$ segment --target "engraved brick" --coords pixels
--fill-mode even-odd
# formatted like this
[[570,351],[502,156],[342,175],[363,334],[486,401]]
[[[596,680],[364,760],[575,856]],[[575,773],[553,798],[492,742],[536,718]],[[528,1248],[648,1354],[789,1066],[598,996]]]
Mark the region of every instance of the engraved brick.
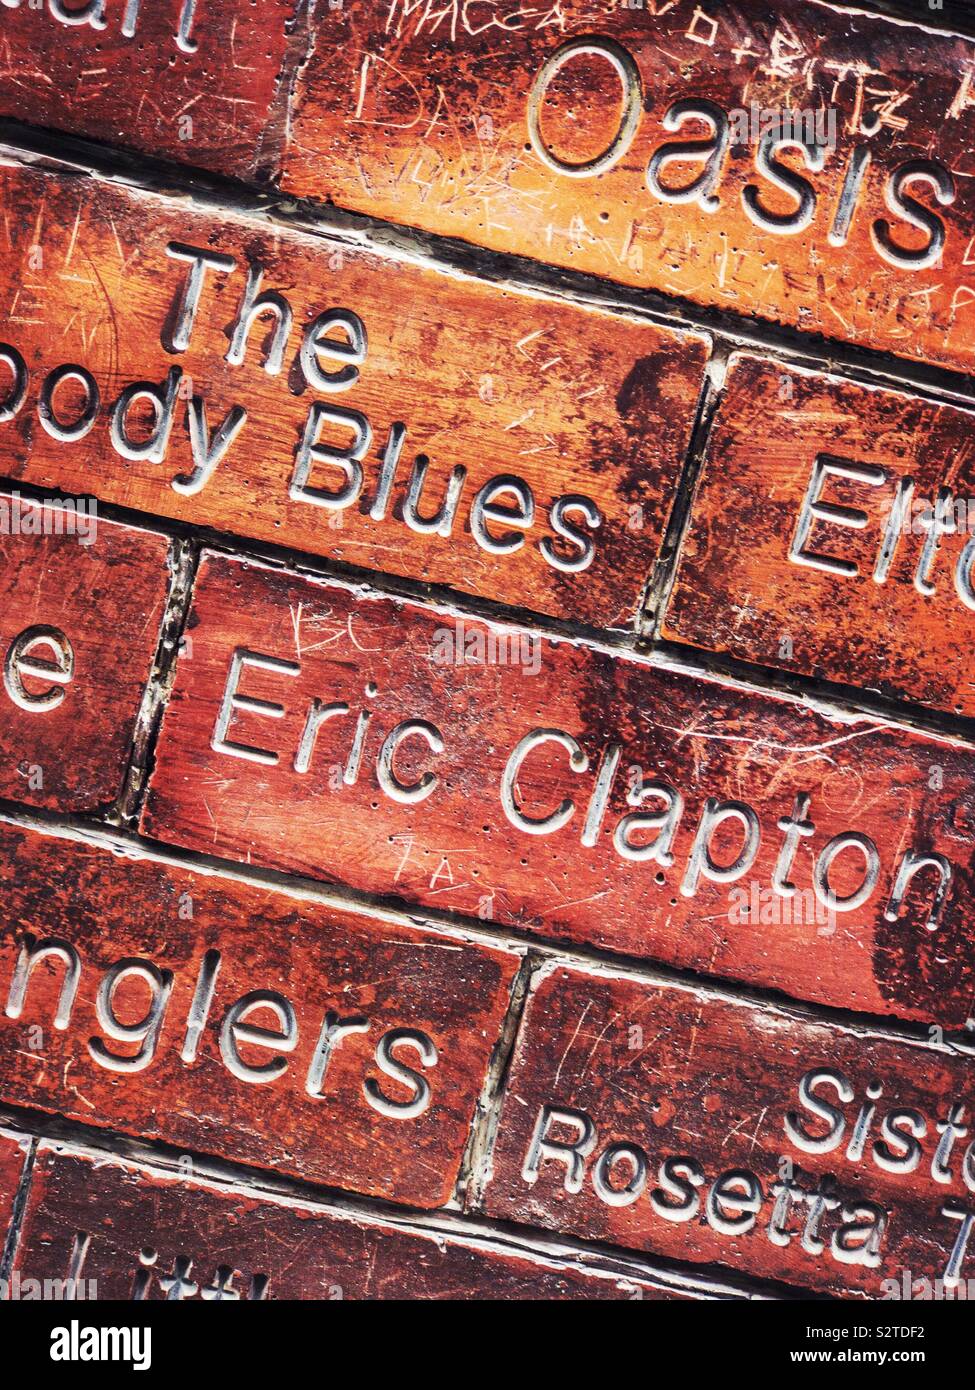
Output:
[[224,1301],[257,1299],[372,1300],[395,1299],[667,1299],[708,1296],[672,1277],[669,1284],[619,1268],[594,1268],[568,1258],[536,1256],[512,1246],[503,1250],[484,1238],[393,1225],[291,1200],[286,1204],[250,1190],[179,1178],[100,1155],[89,1157],[44,1144],[39,1151],[15,1274],[22,1279],[64,1279],[74,1257],[85,1296],[122,1300]]
[[221,4],[188,0],[48,0],[47,6],[24,0],[5,0],[2,28],[4,61],[0,79],[0,115],[230,174],[245,176],[254,171],[272,110],[286,48],[286,25],[295,11],[295,0],[221,0]]
[[[85,1122],[420,1206],[440,1206],[451,1194],[517,962],[513,953],[477,947],[454,935],[439,935],[230,880],[140,859],[120,860],[102,850],[6,825],[0,835],[7,892],[0,946],[0,995],[5,1001],[0,1091],[7,1102],[54,1112]],[[219,788],[206,792],[219,815]]]
[[157,645],[168,583],[168,541],[157,533],[104,520],[88,498],[66,504],[35,503],[15,492],[0,492],[0,711],[0,796],[60,810],[88,811],[112,802],[120,790],[139,709]]
[[494,921],[506,928],[595,945],[772,987],[812,1000],[959,1024],[967,1019],[972,987],[970,820],[972,756],[952,744],[867,719],[830,717],[790,701],[565,642],[560,642],[212,554],[204,557],[191,614],[192,659],[181,659],[163,725],[143,828],[158,839]]
[[[570,0],[527,7],[514,0],[479,6],[393,0],[385,6],[348,5],[317,17],[315,49],[299,80],[283,182],[292,191],[479,244],[879,348],[971,370],[975,292],[969,270],[975,213],[967,162],[975,120],[972,40],[836,8],[747,0],[733,6],[674,4],[620,6],[613,0]],[[808,142],[808,148],[772,145],[782,138]]]
[[24,1137],[5,1130],[0,1130],[0,1254],[2,1254],[7,1239],[15,1200],[23,1171],[28,1141]]
[[[92,491],[105,500],[369,568],[376,568],[601,626],[631,624],[659,548],[690,433],[702,376],[705,340],[619,316],[468,279],[226,214],[217,216],[116,187],[6,167],[0,177],[14,244],[6,256],[9,343],[30,379],[17,404],[16,357],[0,355],[1,388],[11,413],[0,427],[0,456],[13,477],[68,492]],[[88,429],[67,440],[38,424],[42,396],[68,426],[93,407]],[[125,412],[123,393],[135,382],[155,384],[160,425],[150,431],[145,398]],[[86,382],[50,376],[70,364],[88,374]]]
[[970,1058],[934,1045],[900,1040],[679,987],[554,967],[545,969],[531,997],[508,1084],[486,1200],[489,1213],[689,1261],[733,1267],[740,1274],[775,1278],[844,1296],[906,1297],[913,1280],[942,1278],[952,1288],[973,1276],[972,1225],[975,1221],[975,1141],[971,1140]]
[[665,635],[770,666],[794,670],[960,714],[975,714],[972,653],[962,636],[975,605],[975,491],[970,444],[975,417],[968,411],[795,369],[782,363],[744,356],[734,359],[709,445],[664,629]]

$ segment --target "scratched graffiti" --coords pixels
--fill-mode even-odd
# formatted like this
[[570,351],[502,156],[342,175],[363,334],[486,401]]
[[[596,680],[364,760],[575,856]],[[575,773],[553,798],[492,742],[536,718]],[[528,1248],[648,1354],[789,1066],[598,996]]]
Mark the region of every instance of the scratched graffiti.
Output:
[[[973,962],[967,938],[965,901],[972,867],[952,823],[968,796],[969,758],[961,749],[871,720],[818,716],[791,704],[567,644],[541,642],[537,675],[507,663],[447,665],[435,659],[444,621],[435,611],[208,555],[194,593],[192,660],[182,661],[164,724],[142,827],[151,835],[181,845],[398,897],[516,930],[590,944],[799,992],[806,998],[962,1022],[968,1010]],[[825,956],[816,912],[781,915],[773,932],[731,892],[753,882],[781,899],[803,892],[842,919]]]
[[117,187],[86,198],[77,184],[21,167],[0,172],[9,264],[18,266],[0,295],[7,325],[0,349],[0,460],[23,481],[74,492],[371,567],[603,626],[633,626],[647,574],[658,556],[703,377],[705,340],[629,318],[454,277],[327,239],[270,229],[257,236],[244,218],[179,210]]
[[[973,144],[975,43],[825,6],[768,21],[766,6],[754,0],[728,11],[686,0],[643,8],[565,0],[555,7],[394,1],[375,12],[358,6],[326,17],[301,77],[283,176],[289,190],[703,304],[769,318],[910,356],[970,368],[975,338],[975,209],[969,187]],[[838,134],[833,147],[780,132],[740,141],[730,114],[753,107],[831,114]]]

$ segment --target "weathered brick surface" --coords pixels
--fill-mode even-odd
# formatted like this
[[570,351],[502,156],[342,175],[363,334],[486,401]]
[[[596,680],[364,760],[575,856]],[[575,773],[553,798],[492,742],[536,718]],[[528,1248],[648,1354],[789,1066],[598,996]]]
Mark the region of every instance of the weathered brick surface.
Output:
[[[192,848],[308,874],[546,935],[664,960],[830,1003],[960,1024],[967,1016],[973,980],[969,917],[971,754],[943,743],[868,721],[832,720],[790,703],[562,643],[499,646],[497,631],[441,613],[213,555],[203,561],[189,622],[192,656],[181,660],[162,731],[144,826],[150,835]],[[470,664],[448,664],[453,651]]]
[[751,1005],[716,999],[684,987],[658,986],[553,966],[542,974],[528,1006],[506,1095],[487,1197],[489,1213],[696,1262],[713,1263],[834,1293],[882,1298],[910,1272],[915,1279],[971,1277],[970,1228],[975,1216],[975,1141],[971,1140],[970,1057]]
[[14,1204],[23,1172],[26,1156],[26,1151],[29,1141],[23,1137],[4,1130],[0,1130],[0,1254],[6,1243],[13,1213]]
[[14,491],[0,491],[0,647],[3,675],[0,697],[0,795],[58,810],[89,811],[112,801],[118,793],[129,756],[136,719],[157,646],[168,583],[168,541],[157,533],[104,520],[87,509],[70,511],[55,505],[35,505]]
[[[442,274],[324,239],[175,205],[127,190],[15,168],[4,168],[0,184],[12,231],[4,278],[9,343],[30,374],[17,410],[0,425],[0,468],[9,476],[68,493],[92,491],[101,499],[370,568],[376,568],[599,626],[631,624],[660,545],[687,446],[703,371],[704,341],[638,321]],[[84,436],[66,442],[40,426],[37,409],[51,374],[67,363],[84,369],[90,383],[63,382],[52,395],[56,412],[69,423],[98,392],[94,419]],[[166,404],[162,427],[150,433],[139,421],[140,403],[120,415],[119,395],[135,383],[152,383]],[[258,293],[277,307],[251,319]],[[508,520],[480,516],[481,507],[509,510]],[[335,354],[309,345],[317,338],[337,345]]]
[[664,628],[665,635],[762,663],[873,690],[957,714],[975,714],[972,650],[962,637],[975,607],[975,509],[970,440],[975,419],[970,411],[789,368],[783,364],[743,355],[732,364],[682,550],[682,560]]
[[517,962],[513,955],[361,915],[343,913],[234,881],[116,857],[96,849],[6,826],[0,832],[6,907],[0,942],[0,992],[5,1001],[0,1091],[5,1100],[264,1167],[274,1167],[322,1183],[430,1207],[450,1198]]
[[397,1227],[344,1214],[263,1198],[254,1192],[185,1181],[137,1166],[63,1151],[46,1144],[39,1151],[15,1274],[22,1279],[66,1279],[74,1254],[86,1295],[95,1281],[98,1298],[202,1301],[264,1299],[373,1300],[396,1299],[663,1299],[695,1296],[638,1275],[598,1272],[574,1263],[497,1249],[485,1241]]
[[[807,1291],[850,1298],[916,1297],[916,1280],[967,1280],[975,1215],[975,1143],[966,1088],[973,1055],[973,682],[965,625],[975,602],[970,425],[961,376],[975,365],[975,38],[821,2],[387,0],[382,6],[305,0],[1,0],[2,239],[0,307],[0,1111],[40,1140],[12,1271],[11,1297],[76,1276],[104,1299],[682,1299]],[[0,1248],[31,1145],[0,1131]],[[134,524],[74,514],[78,497]],[[94,144],[62,161],[63,131]]]
[[247,175],[253,171],[264,141],[286,49],[286,25],[294,16],[295,0],[229,0],[221,4],[187,0],[49,0],[46,6],[24,0],[7,0],[0,21],[0,115],[230,174]]
[[[495,248],[881,349],[971,370],[975,289],[970,268],[975,219],[970,176],[975,97],[972,87],[973,41],[820,4],[788,4],[751,0],[731,6],[702,6],[691,0],[629,8],[608,0],[574,0],[526,6],[507,0],[477,6],[394,0],[383,6],[351,5],[321,13],[315,27],[317,46],[299,81],[283,180],[291,191]],[[761,113],[808,112],[812,125],[795,131],[812,149],[767,149],[760,165]]]

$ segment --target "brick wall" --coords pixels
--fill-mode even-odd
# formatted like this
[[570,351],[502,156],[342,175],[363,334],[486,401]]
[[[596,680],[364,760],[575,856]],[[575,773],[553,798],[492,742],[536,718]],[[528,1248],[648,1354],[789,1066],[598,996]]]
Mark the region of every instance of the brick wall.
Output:
[[975,1157],[969,1085],[973,988],[975,400],[975,18],[966,6],[491,0],[300,0],[4,3],[0,122],[4,254],[0,276],[0,861],[6,906],[0,935],[0,1278],[7,1294],[72,1278],[101,1298],[877,1299],[972,1279]]

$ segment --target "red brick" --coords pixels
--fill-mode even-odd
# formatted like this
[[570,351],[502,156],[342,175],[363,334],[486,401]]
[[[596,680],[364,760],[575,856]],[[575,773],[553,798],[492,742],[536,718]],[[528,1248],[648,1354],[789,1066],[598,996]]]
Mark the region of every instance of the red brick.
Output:
[[[222,1285],[224,1298],[344,1300],[553,1299],[662,1299],[701,1296],[692,1282],[666,1284],[636,1273],[594,1269],[579,1261],[498,1248],[487,1240],[430,1229],[406,1228],[329,1209],[270,1199],[250,1190],[182,1180],[102,1155],[85,1156],[44,1144],[39,1151],[14,1278],[66,1279],[76,1248],[85,1252],[79,1275],[86,1293],[102,1299],[131,1300],[137,1288],[146,1299],[215,1300]],[[185,1279],[171,1281],[178,1260]]]
[[[905,1277],[944,1278],[959,1235],[969,1236],[975,1216],[975,1141],[971,1141],[971,1059],[927,1044],[892,1040],[868,1031],[707,995],[692,989],[553,967],[545,970],[531,997],[508,1084],[487,1195],[488,1213],[685,1260],[726,1266],[743,1275],[771,1277],[845,1296],[900,1297]],[[954,1272],[963,1279],[972,1278],[975,1249],[970,1241]],[[814,1104],[836,1108],[816,1113],[799,1097],[804,1077]],[[578,1145],[577,1157],[540,1148],[539,1143]],[[971,1214],[966,1222],[944,1213],[946,1207]],[[862,1221],[861,1235],[840,1230]],[[862,1106],[866,1129],[856,1129]],[[736,1186],[730,1173],[748,1174]],[[955,1104],[956,1134],[948,1120]],[[811,1079],[826,1070],[834,1079]],[[822,1211],[811,1197],[824,1196]],[[882,1127],[890,1118],[893,1138]]]
[[[734,359],[709,445],[664,629],[664,635],[761,663],[873,690],[958,714],[975,714],[971,650],[958,637],[975,605],[972,570],[975,489],[969,443],[975,419],[971,412],[795,369],[781,363],[744,356]],[[931,528],[940,497],[948,533]],[[810,509],[841,508],[832,520]]]
[[[705,342],[628,318],[444,274],[342,244],[78,179],[7,167],[0,182],[12,229],[4,274],[10,307],[9,342],[29,366],[30,382],[19,411],[0,430],[0,459],[10,476],[70,492],[94,490],[104,500],[362,566],[381,569],[596,625],[631,625],[658,551],[690,434],[703,368]],[[172,432],[157,457],[126,457],[110,427],[119,394],[133,382],[165,383],[175,371]],[[70,362],[87,370],[100,394],[101,408],[85,437],[67,444],[38,426],[37,401],[50,372]],[[320,420],[318,441],[343,453],[358,437],[344,418],[357,412],[372,427],[357,498],[340,466],[318,458],[301,483],[295,452],[324,408],[340,412],[340,421]],[[268,315],[254,322],[239,362],[228,362],[241,303],[253,272],[264,273],[259,292],[283,295],[294,318],[278,373],[265,370],[281,320]],[[335,310],[357,315],[368,338],[362,366],[299,351],[314,320]],[[485,523],[488,536],[475,535],[471,518],[475,497],[502,475],[516,478],[535,514],[532,524]],[[428,473],[418,472],[420,517],[435,519],[454,474],[462,485],[450,536],[418,531],[402,517],[417,458],[428,459]],[[193,324],[179,337],[179,316],[193,266],[168,252],[185,246],[233,259],[234,271],[207,270]],[[224,421],[238,427],[209,475],[196,463],[208,450],[193,441],[190,419],[204,422],[211,442]],[[386,505],[379,500],[382,462],[391,440],[401,456]],[[59,387],[54,404],[69,422],[84,404],[79,385]],[[339,392],[317,384],[316,371],[356,377]],[[350,329],[332,325],[327,336],[348,346]],[[338,494],[349,491],[340,508],[326,506],[321,493]],[[511,492],[493,500],[508,509],[521,505]],[[575,530],[578,540],[560,539],[555,524]],[[498,533],[510,538],[504,554],[492,545]],[[570,499],[581,498],[594,526]]]
[[[271,891],[142,859],[119,860],[105,851],[6,825],[0,836],[7,893],[0,947],[0,991],[6,1003],[0,1059],[0,1093],[8,1103],[39,1108],[85,1122],[416,1205],[437,1206],[450,1198],[517,962],[515,955]],[[80,971],[74,1003],[64,989],[70,966]],[[24,1000],[21,1004],[23,972],[33,958]]]
[[82,499],[83,511],[33,502],[7,491],[0,493],[0,660],[4,664],[0,697],[0,796],[60,810],[87,811],[111,802],[120,791],[138,712],[158,641],[168,582],[168,540],[156,533],[104,520]]
[[[162,729],[144,824],[149,835],[204,851],[311,875],[558,939],[583,942],[788,991],[815,1001],[961,1024],[968,1016],[972,987],[969,824],[973,757],[956,746],[865,719],[832,718],[784,700],[568,643],[555,643],[361,591],[211,555],[204,558],[189,619],[192,653],[181,659]],[[677,822],[671,847],[665,826],[618,825],[638,811],[626,796],[659,783],[671,791],[644,797],[642,813]],[[534,746],[518,768],[514,753],[535,731],[557,731],[565,742]],[[570,818],[547,833],[527,833],[523,819],[550,819],[568,799]],[[618,760],[602,822],[594,791],[606,788],[616,749]],[[624,850],[651,846],[670,863],[620,853],[619,836]],[[501,796],[508,767],[515,783],[507,809]],[[947,899],[939,912],[934,899],[947,874]],[[380,756],[394,750],[394,782]],[[581,752],[589,762],[584,772],[569,764]],[[814,895],[816,866],[825,879]]]
[[23,1136],[0,1129],[0,1255],[2,1255],[9,1231],[15,1200],[23,1172],[26,1151],[29,1141]]
[[[49,0],[45,8],[27,0],[8,0],[3,19],[3,64],[0,73],[0,115],[230,174],[252,173],[271,113],[286,47],[285,26],[295,10],[294,0],[224,0],[215,4],[192,0],[142,0],[124,33],[131,0]],[[95,18],[100,24],[58,17],[72,11]]]
[[[735,5],[650,4],[629,8],[610,0],[561,0],[559,4],[477,6],[395,0],[383,7],[349,4],[316,17],[316,49],[300,76],[284,169],[284,186],[294,192],[505,251],[882,349],[971,370],[975,286],[969,268],[975,216],[969,155],[975,123],[973,41],[828,6],[747,0]],[[776,189],[756,165],[759,132],[733,126],[711,209],[665,196],[705,177],[712,164],[671,158],[655,175],[663,196],[649,190],[648,169],[657,152],[688,143],[713,151],[715,123],[679,114],[702,101],[749,119],[751,110],[835,111],[835,139],[816,172],[796,148],[779,154],[787,179],[804,178],[812,218],[805,226],[798,196]],[[884,191],[891,181],[944,236],[944,249],[887,207]],[[845,239],[836,214],[848,171],[868,155]],[[546,165],[533,148],[528,115],[533,89],[541,94],[539,148],[548,151]],[[603,45],[603,56],[577,53],[545,81],[567,44]],[[632,93],[636,133],[613,144],[626,126],[624,91]],[[904,261],[930,246],[934,261],[917,267]],[[937,202],[931,178],[942,179],[946,204]],[[758,203],[759,223],[746,210],[746,196]],[[596,172],[562,171],[596,160]],[[877,228],[895,244],[879,250]],[[623,84],[612,63],[632,73]]]

